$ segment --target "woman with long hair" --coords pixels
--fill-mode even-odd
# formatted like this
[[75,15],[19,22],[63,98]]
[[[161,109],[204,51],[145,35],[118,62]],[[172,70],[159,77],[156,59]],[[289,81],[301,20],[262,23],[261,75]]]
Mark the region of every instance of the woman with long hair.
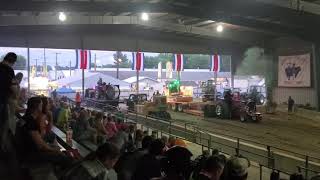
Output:
[[47,116],[42,113],[42,105],[43,107],[42,101],[40,97],[33,97],[28,100],[26,113],[23,117],[24,123],[19,130],[19,135],[18,137],[21,161],[29,163],[49,163],[63,167],[68,167],[72,162],[72,160],[66,156],[58,149],[50,146],[45,142],[43,138],[45,129],[45,121],[47,120]]

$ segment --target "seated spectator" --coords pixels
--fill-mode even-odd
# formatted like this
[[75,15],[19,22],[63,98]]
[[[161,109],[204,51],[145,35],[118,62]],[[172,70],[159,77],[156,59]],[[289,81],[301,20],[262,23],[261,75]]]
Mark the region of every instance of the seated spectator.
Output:
[[116,127],[118,130],[123,128],[124,124],[122,120],[118,119],[116,122]]
[[144,155],[141,159],[137,164],[137,168],[134,174],[132,179],[135,180],[149,180],[152,178],[161,176],[161,160],[160,155],[162,154],[164,146],[163,142],[159,139],[157,139],[151,143],[149,150],[149,153]]
[[109,135],[103,124],[103,113],[99,112],[98,112],[95,117],[94,124],[94,126],[92,126],[96,129],[97,135],[97,143],[99,144],[103,144],[106,140],[107,138],[108,140]]
[[175,144],[174,145],[176,146],[185,147],[186,149],[187,145],[184,140],[178,138],[175,140]]
[[142,141],[142,148],[140,148],[133,152],[126,153],[120,157],[119,161],[118,162],[115,167],[115,169],[118,175],[118,180],[131,180],[134,172],[136,171],[137,165],[137,164],[144,155],[148,153],[148,150],[153,140],[151,137],[152,136],[145,136]]
[[64,155],[59,149],[51,147],[43,140],[43,136],[45,132],[46,128],[45,124],[46,116],[42,114],[42,102],[40,97],[33,97],[28,100],[28,103],[26,113],[23,117],[24,123],[19,129],[19,134],[17,135],[18,139],[19,150],[21,150],[20,155],[22,161],[26,163],[49,163],[63,167],[69,166],[72,162],[72,160]]
[[[87,111],[83,109],[84,110],[81,110],[78,118],[77,118],[73,128],[73,136],[75,140],[80,141],[92,140],[95,134],[96,134],[96,130],[94,128],[90,127],[89,122],[89,115]],[[76,113],[75,111],[74,113]]]
[[175,146],[176,138],[172,136],[170,136],[168,140],[167,148],[169,148],[167,149],[171,148]]
[[53,121],[52,112],[50,110],[50,106],[49,101],[47,97],[41,97],[42,103],[42,113],[46,116],[45,120],[47,121],[45,122],[46,128],[46,133],[44,138],[46,142],[51,143],[51,144],[55,143],[55,135],[51,130],[53,126]]
[[192,153],[187,149],[183,147],[176,146],[176,147],[171,148],[164,154],[163,165],[164,177],[154,178],[151,180],[185,180],[189,179],[190,173],[192,170],[192,166],[191,161]]
[[128,131],[129,131],[127,126],[123,126],[122,129],[120,129],[111,139],[110,137],[110,142],[114,143],[121,151],[121,152],[125,152],[129,139],[129,135]]
[[201,171],[205,166],[207,160],[210,156],[210,152],[209,150],[205,150],[201,153],[203,154],[199,156],[194,160],[194,169],[192,174],[192,178],[195,180],[199,179],[199,176]]
[[104,125],[106,130],[108,133],[108,138],[112,138],[118,131],[117,127],[116,127],[115,123],[112,118],[113,117],[109,117],[107,118],[106,116],[106,121]]
[[88,121],[89,121],[89,125],[92,127],[94,127],[94,123],[95,117],[97,113],[96,111],[90,111],[89,116],[90,117]]
[[198,178],[193,180],[220,180],[220,178],[223,172],[224,166],[224,159],[222,159],[218,156],[212,156],[208,158],[205,163],[204,166],[200,172]]
[[68,171],[63,175],[62,180],[107,180],[111,179],[108,176],[108,171],[113,168],[119,157],[120,153],[118,148],[114,145],[110,143],[106,143],[98,147],[98,149],[94,152],[88,155],[84,160],[77,164]]
[[248,168],[250,167],[250,163],[247,159],[239,157],[231,157],[226,163],[223,174],[221,179],[224,180],[246,180],[248,176]]
[[67,104],[65,102],[61,102],[60,110],[59,110],[57,122],[57,126],[61,128],[66,129],[67,127],[67,125],[69,117],[69,112]]
[[135,135],[134,145],[136,149],[142,148],[143,133],[141,130],[136,130]]

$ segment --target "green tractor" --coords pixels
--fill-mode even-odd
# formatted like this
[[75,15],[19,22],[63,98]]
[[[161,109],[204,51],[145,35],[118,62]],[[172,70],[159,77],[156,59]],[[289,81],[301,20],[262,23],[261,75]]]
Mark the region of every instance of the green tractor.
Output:
[[157,95],[153,97],[153,102],[148,102],[144,104],[144,109],[143,107],[144,113],[144,114],[154,118],[158,118],[162,120],[171,120],[171,116],[170,113],[167,112],[167,96]]

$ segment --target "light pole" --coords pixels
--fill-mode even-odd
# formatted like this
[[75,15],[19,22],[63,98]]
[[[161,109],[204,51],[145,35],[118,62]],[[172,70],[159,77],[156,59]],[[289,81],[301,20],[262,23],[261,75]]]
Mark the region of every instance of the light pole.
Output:
[[120,63],[123,61],[119,58],[116,60],[117,70],[116,78],[119,79],[119,71]]
[[57,80],[57,74],[58,60],[58,55],[62,53],[54,53],[56,54],[55,65],[55,80]]

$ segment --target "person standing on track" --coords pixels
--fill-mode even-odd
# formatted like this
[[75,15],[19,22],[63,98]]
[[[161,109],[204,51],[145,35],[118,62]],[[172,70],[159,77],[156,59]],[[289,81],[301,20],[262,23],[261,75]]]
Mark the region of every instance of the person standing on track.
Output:
[[294,109],[294,107],[295,101],[291,98],[293,97],[289,96],[288,101],[288,113],[292,113]]

